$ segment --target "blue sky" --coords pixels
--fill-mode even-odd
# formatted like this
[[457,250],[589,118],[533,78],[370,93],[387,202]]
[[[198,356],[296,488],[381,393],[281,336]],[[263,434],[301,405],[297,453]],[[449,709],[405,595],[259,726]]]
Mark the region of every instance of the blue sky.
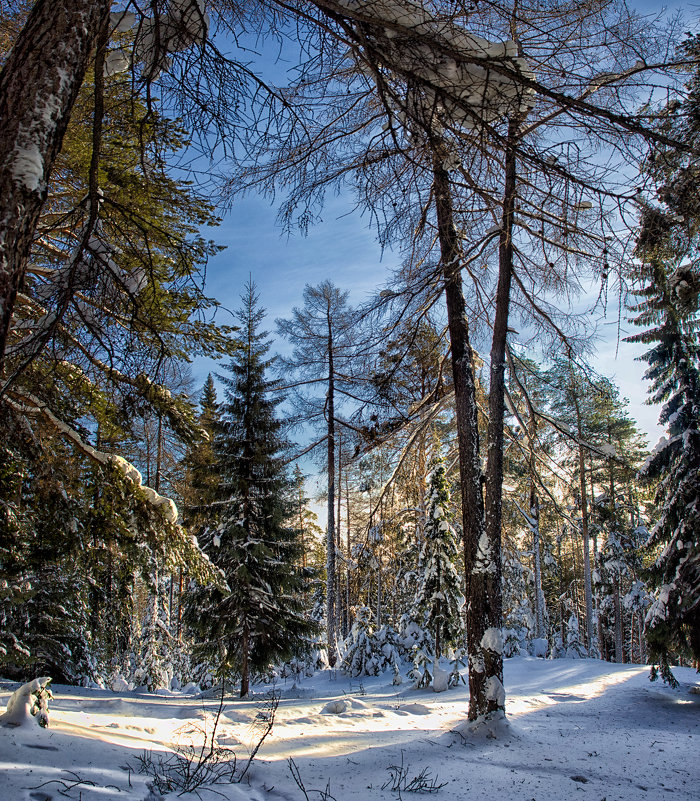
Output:
[[[398,254],[391,251],[382,252],[366,219],[352,210],[348,197],[332,197],[322,213],[322,221],[310,228],[307,236],[297,233],[287,237],[276,223],[276,211],[267,200],[253,194],[236,200],[219,228],[211,231],[211,237],[227,249],[210,261],[206,291],[229,309],[237,308],[243,286],[250,274],[257,285],[262,304],[267,310],[266,328],[274,334],[274,318],[289,316],[294,305],[301,306],[304,286],[330,279],[340,288],[350,290],[350,303],[356,304],[364,300],[382,284],[388,273],[398,262]],[[642,377],[646,364],[636,360],[644,348],[618,341],[616,307],[611,312],[613,319],[597,321],[600,343],[594,365],[598,371],[614,380],[630,403],[630,413],[638,422],[640,430],[647,433],[652,447],[663,432],[657,425],[658,409],[645,405],[647,386]],[[215,365],[199,361],[192,367],[195,380],[199,386]],[[643,0],[636,5],[647,13],[661,11],[662,4]],[[633,326],[624,324],[621,336],[633,332]],[[229,315],[222,313],[221,322],[231,322]]]
[[[380,286],[400,258],[395,252],[381,250],[367,221],[357,213],[350,213],[350,204],[341,198],[334,198],[323,212],[321,222],[311,228],[307,236],[284,234],[276,223],[276,213],[267,200],[256,196],[248,196],[237,200],[220,228],[211,230],[212,238],[227,248],[211,260],[208,270],[207,292],[229,309],[237,309],[242,289],[250,274],[257,285],[261,301],[268,314],[265,327],[274,336],[276,318],[287,317],[294,306],[302,306],[304,286],[330,279],[340,288],[350,290],[350,303],[356,304],[366,299]],[[613,379],[630,402],[630,413],[638,422],[640,430],[648,434],[652,447],[663,432],[657,425],[658,409],[645,405],[646,383],[642,377],[647,364],[635,360],[643,351],[644,347],[617,341],[616,308],[612,308],[610,319],[597,321],[600,339],[594,364],[598,372]],[[212,363],[199,362],[192,367],[195,380],[199,386],[212,368]],[[634,327],[623,322],[621,336],[635,332]],[[222,323],[232,319],[224,312]]]

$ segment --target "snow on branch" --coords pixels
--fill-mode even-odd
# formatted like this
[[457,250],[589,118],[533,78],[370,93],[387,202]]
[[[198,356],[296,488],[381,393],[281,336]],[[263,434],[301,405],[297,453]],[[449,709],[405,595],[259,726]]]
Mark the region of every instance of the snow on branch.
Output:
[[513,41],[493,42],[469,32],[449,19],[437,19],[421,4],[403,0],[325,0],[319,4],[373,28],[372,36],[377,42],[382,54],[382,64],[390,70],[426,83],[418,92],[413,92],[396,119],[402,123],[406,114],[439,125],[439,117],[467,129],[513,114],[527,114],[535,103],[535,91],[528,85],[535,77],[526,60],[520,56],[517,43]]
[[20,396],[16,391],[12,392],[18,400],[5,396],[4,401],[18,413],[42,417],[65,439],[70,442],[84,455],[101,466],[111,466],[115,468],[140,489],[148,502],[153,506],[159,509],[167,522],[175,524],[178,518],[178,510],[173,500],[160,495],[149,487],[142,485],[142,477],[136,467],[125,459],[115,454],[107,454],[96,449],[84,441],[78,432],[61,420],[39,399],[27,392]]
[[123,11],[114,12],[111,16],[111,27],[113,32],[120,33],[134,32],[133,50],[129,55],[121,48],[110,51],[105,58],[104,75],[111,76],[126,70],[133,64],[141,64],[143,77],[151,81],[162,71],[170,68],[172,54],[183,52],[195,46],[203,46],[208,35],[210,24],[210,19],[203,0],[170,0],[167,10],[162,13],[156,13],[151,17],[137,17],[134,13]]

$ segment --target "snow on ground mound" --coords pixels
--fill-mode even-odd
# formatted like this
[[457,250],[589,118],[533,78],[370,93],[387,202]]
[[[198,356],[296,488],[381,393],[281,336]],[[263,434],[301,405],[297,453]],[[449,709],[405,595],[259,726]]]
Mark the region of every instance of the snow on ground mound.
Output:
[[49,726],[48,703],[52,696],[48,686],[52,682],[50,677],[35,678],[35,679],[22,685],[12,694],[7,703],[6,711],[0,717],[0,726],[19,727],[35,722],[43,728]]
[[[273,733],[265,742],[246,779],[251,785],[218,785],[211,790],[200,789],[201,801],[303,801],[304,795],[291,778],[288,760],[291,756],[311,800],[326,792],[339,801],[390,801],[398,796],[391,789],[389,768],[402,764],[409,782],[426,768],[442,787],[435,801],[522,801],[566,798],[574,792],[593,801],[650,801],[673,797],[675,801],[696,801],[700,770],[696,756],[700,747],[700,697],[689,690],[697,684],[697,674],[687,668],[675,671],[682,686],[676,690],[648,682],[648,668],[634,665],[614,665],[595,660],[549,660],[521,657],[506,661],[504,685],[508,694],[508,721],[475,732],[466,725],[467,693],[463,686],[440,693],[392,686],[390,676],[364,677],[360,694],[356,682],[324,672],[299,683],[292,698],[284,685]],[[142,801],[148,797],[147,778],[135,772],[136,757],[145,750],[168,757],[171,747],[211,721],[219,700],[177,695],[162,697],[55,686],[51,727],[0,728],[0,800],[17,801],[70,798],[85,801]],[[220,723],[221,743],[232,749],[245,762],[258,709],[255,699],[227,698]],[[0,709],[18,685],[0,681]],[[321,715],[321,710],[340,701],[345,710]],[[198,797],[190,792],[180,797],[192,801]]]
[[344,700],[340,699],[341,700],[332,700],[325,704],[321,710],[321,714],[341,714],[345,712],[347,708],[347,704]]

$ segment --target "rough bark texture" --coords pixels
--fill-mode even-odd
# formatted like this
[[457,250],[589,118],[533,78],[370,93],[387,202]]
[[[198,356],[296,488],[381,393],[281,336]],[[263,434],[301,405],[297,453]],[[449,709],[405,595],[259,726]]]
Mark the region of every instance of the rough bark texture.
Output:
[[483,612],[479,641],[485,670],[480,677],[478,714],[505,712],[505,702],[503,690],[503,649],[487,647],[494,637],[488,638],[481,644],[484,633],[488,629],[500,632],[502,625],[502,574],[501,551],[503,460],[506,346],[513,261],[513,242],[512,237],[516,190],[516,167],[515,142],[517,123],[511,121],[506,144],[504,194],[499,250],[499,274],[496,292],[492,344],[490,356],[489,417],[487,440],[485,519],[486,548],[481,547],[481,562],[474,565],[476,583],[480,586],[478,593]]
[[444,168],[440,151],[436,149],[433,168],[434,191],[451,349],[451,359],[455,398],[455,408],[458,444],[465,559],[470,700],[469,719],[475,719],[482,711],[484,693],[483,676],[476,668],[481,667],[477,661],[481,638],[478,631],[483,625],[485,599],[471,573],[471,568],[475,564],[479,541],[484,531],[482,476],[479,449],[474,361],[473,352],[470,344],[460,268],[460,247],[454,219],[448,173]]
[[105,0],[37,0],[26,23],[0,74],[0,235],[0,374],[2,374],[8,334],[17,293],[22,283],[33,237],[42,207],[46,199],[49,176],[63,139],[77,94],[83,81],[95,40],[108,20],[110,3]]

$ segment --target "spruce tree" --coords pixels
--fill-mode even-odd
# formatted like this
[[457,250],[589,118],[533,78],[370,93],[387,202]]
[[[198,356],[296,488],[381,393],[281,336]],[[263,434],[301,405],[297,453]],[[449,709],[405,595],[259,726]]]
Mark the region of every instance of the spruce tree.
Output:
[[656,491],[657,519],[648,542],[655,560],[649,574],[657,596],[645,618],[650,661],[655,662],[652,679],[659,673],[671,684],[676,684],[669,665],[672,655],[690,655],[700,662],[700,350],[698,343],[700,276],[698,270],[698,225],[700,218],[697,188],[699,169],[695,155],[700,137],[700,70],[697,66],[700,52],[700,37],[691,35],[682,48],[689,64],[693,65],[682,101],[672,100],[662,112],[660,126],[664,133],[679,137],[685,148],[658,147],[643,167],[655,181],[660,206],[648,203],[643,207],[636,254],[640,262],[637,315],[633,322],[646,330],[628,339],[650,345],[643,357],[649,366],[645,376],[650,380],[650,402],[664,404],[658,421],[667,428],[667,438],[662,438],[641,470],[641,478],[658,482]]
[[[640,471],[640,476],[650,482],[658,481],[655,498],[658,517],[651,531],[648,545],[655,557],[649,577],[658,594],[646,617],[649,656],[669,683],[676,683],[669,666],[672,654],[690,654],[700,660],[700,387],[697,308],[698,277],[689,266],[664,265],[656,255],[645,267],[646,285],[638,294],[644,299],[637,306],[636,325],[649,326],[643,333],[630,337],[631,341],[645,342],[652,347],[643,355],[649,366],[645,376],[651,381],[650,398],[652,402],[664,404],[658,421],[667,426],[668,438],[662,438]],[[692,295],[691,302],[679,302],[680,290]]]
[[303,614],[301,594],[304,588],[299,533],[293,526],[294,500],[283,457],[286,445],[282,433],[282,423],[274,413],[279,401],[271,397],[278,383],[265,378],[273,360],[266,358],[270,346],[259,326],[264,316],[253,284],[247,284],[238,315],[241,325],[241,345],[228,366],[229,375],[219,376],[226,390],[214,443],[215,463],[213,467],[218,480],[216,498],[210,509],[218,524],[204,535],[203,544],[212,561],[223,572],[228,590],[206,587],[197,591],[188,616],[191,626],[202,637],[198,651],[219,663],[224,674],[236,671],[240,677],[240,696],[248,695],[251,672],[265,668],[272,660],[288,658],[302,647],[304,639],[315,627]]
[[421,555],[421,577],[415,600],[415,607],[425,615],[426,623],[435,637],[435,659],[439,659],[447,645],[456,643],[463,632],[462,614],[464,603],[460,579],[455,566],[457,555],[457,539],[455,531],[449,522],[449,505],[450,497],[443,461],[437,457],[431,474],[428,496],[428,509]]

